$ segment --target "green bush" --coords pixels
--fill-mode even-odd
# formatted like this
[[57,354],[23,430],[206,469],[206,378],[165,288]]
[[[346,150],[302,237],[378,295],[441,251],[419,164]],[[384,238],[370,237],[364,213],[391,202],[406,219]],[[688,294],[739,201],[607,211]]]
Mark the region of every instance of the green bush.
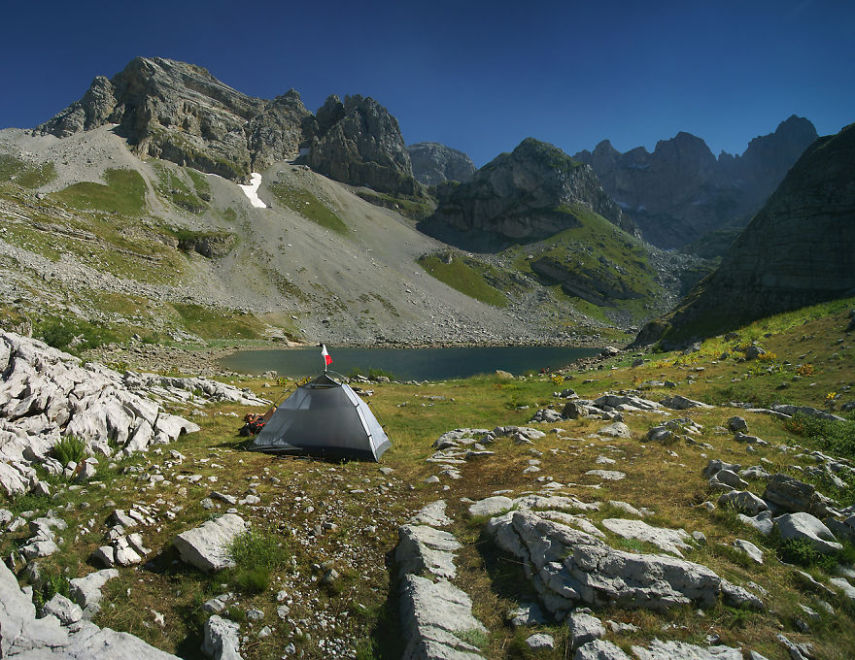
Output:
[[77,463],[81,462],[86,456],[84,441],[72,435],[65,436],[53,447],[52,454],[63,466],[67,465],[70,461]]
[[855,420],[850,419],[845,421],[829,420],[797,413],[790,419],[785,421],[785,429],[804,437],[813,447],[826,452],[832,452],[842,457],[855,458]]

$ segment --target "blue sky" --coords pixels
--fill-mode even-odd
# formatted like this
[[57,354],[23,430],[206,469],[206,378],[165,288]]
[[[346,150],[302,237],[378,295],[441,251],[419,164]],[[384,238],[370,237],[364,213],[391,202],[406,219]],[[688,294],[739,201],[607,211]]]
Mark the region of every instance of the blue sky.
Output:
[[821,134],[833,133],[855,120],[855,3],[850,0],[722,0],[542,2],[535,0],[380,2],[274,2],[221,0],[117,3],[65,2],[3,2],[4,37],[0,42],[0,127],[31,127],[45,120],[82,95],[96,74],[112,76],[136,55],[171,57],[203,66],[219,79],[247,94],[268,98],[296,88],[310,110],[315,111],[330,93],[372,95],[398,118],[406,142],[437,141],[468,152],[478,166],[530,136],[555,144],[571,154],[607,138],[621,151],[642,145],[652,150],[656,142],[684,130],[704,138],[714,152],[742,153],[752,137],[770,132],[792,113],[811,119]]

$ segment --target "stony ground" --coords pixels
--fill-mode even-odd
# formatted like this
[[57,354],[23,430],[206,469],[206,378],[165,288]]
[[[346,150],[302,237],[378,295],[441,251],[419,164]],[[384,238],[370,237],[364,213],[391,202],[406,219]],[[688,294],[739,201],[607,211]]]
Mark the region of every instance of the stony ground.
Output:
[[[484,629],[470,627],[457,638],[483,657],[571,657],[580,642],[567,624],[507,613],[535,601],[547,612],[588,605],[603,627],[602,640],[637,657],[686,657],[688,644],[704,649],[721,645],[770,658],[849,658],[854,647],[852,604],[844,586],[855,556],[847,542],[830,559],[815,553],[788,554],[775,535],[766,536],[717,501],[724,491],[703,472],[714,459],[733,465],[740,489],[766,498],[767,474],[786,474],[831,497],[838,512],[853,504],[852,454],[845,442],[830,447],[780,416],[730,404],[747,403],[758,409],[789,402],[839,414],[854,398],[852,333],[847,333],[849,302],[754,325],[732,338],[711,340],[689,354],[625,354],[561,374],[511,379],[493,376],[421,385],[375,384],[369,402],[394,443],[379,465],[277,457],[243,451],[237,431],[247,408],[228,403],[191,406],[170,402],[165,408],[199,424],[202,431],[109,465],[102,460],[90,481],[70,482],[45,476],[53,494],[10,497],[0,507],[31,521],[52,511],[68,525],[55,533],[60,552],[38,560],[42,583],[86,574],[102,566],[93,556],[109,531],[108,518],[117,509],[137,512],[143,545],[150,551],[139,565],[119,568],[119,577],[107,582],[97,624],[136,634],[155,646],[184,657],[201,657],[204,625],[213,612],[240,625],[241,653],[245,658],[296,657],[400,657],[415,629],[400,612],[418,591],[395,555],[400,527],[426,505],[443,499],[449,522],[436,527],[456,538],[450,583],[471,600],[471,615]],[[610,601],[604,589],[592,601],[548,598],[526,574],[527,560],[496,541],[494,516],[506,509],[472,509],[473,504],[500,495],[522,513],[531,494],[552,498],[532,511],[593,537],[616,553],[665,556],[699,565],[759,598],[763,608],[744,607],[720,588],[672,607],[637,607],[635,601]],[[233,508],[256,532],[271,534],[281,546],[267,586],[253,590],[235,570],[208,575],[182,562],[172,544],[177,535]],[[633,410],[593,403],[605,393],[623,391],[657,406]],[[1,555],[8,559],[33,534],[21,526],[0,536]],[[272,380],[236,380],[269,399],[282,389]],[[437,454],[436,440],[456,427],[492,431],[463,434]],[[677,395],[712,405],[676,410],[658,403]],[[760,565],[734,545],[737,540],[752,543],[763,556]],[[613,520],[635,520],[660,531],[629,532]],[[753,339],[769,357],[745,360]],[[744,439],[729,428],[731,417],[745,420]],[[33,581],[19,558],[13,564],[23,584]],[[521,432],[507,426],[534,428],[539,433]],[[658,432],[666,421],[684,419]]]

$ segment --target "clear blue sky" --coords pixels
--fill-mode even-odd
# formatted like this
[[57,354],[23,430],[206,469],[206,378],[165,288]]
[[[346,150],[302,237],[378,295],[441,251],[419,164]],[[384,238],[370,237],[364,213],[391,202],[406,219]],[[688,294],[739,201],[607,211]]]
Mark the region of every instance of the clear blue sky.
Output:
[[714,152],[742,153],[751,137],[773,131],[778,123],[794,113],[812,120],[820,134],[834,133],[855,119],[855,3],[850,0],[588,0],[584,2],[400,0],[396,1],[307,1],[149,0],[145,2],[37,1],[3,3],[4,34],[0,44],[0,127],[31,127],[45,120],[82,95],[96,74],[112,76],[136,55],[169,57],[204,66],[215,76],[244,93],[268,99],[295,87],[309,109],[315,112],[329,93],[373,96],[398,118],[406,142],[437,141],[468,152],[478,166],[530,136],[550,142],[572,154],[608,138],[622,151],[641,145],[651,150],[657,141],[684,130],[704,138]]

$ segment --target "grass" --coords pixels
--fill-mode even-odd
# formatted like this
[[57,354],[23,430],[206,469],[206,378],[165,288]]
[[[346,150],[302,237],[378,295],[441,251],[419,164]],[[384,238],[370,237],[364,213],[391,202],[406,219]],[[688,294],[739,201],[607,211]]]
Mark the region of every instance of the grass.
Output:
[[117,340],[118,336],[115,332],[104,326],[71,316],[58,317],[50,316],[41,319],[34,323],[34,334],[50,345],[61,350],[75,354],[79,354],[83,352]]
[[278,202],[282,205],[323,227],[342,235],[348,234],[348,227],[341,218],[319,199],[306,189],[289,186],[283,183],[275,183],[268,186]]
[[[157,189],[160,196],[177,206],[193,214],[201,214],[207,210],[208,204],[202,197],[210,198],[209,185],[205,177],[196,171],[189,168],[179,168],[165,162],[154,161],[151,164],[158,177]],[[189,180],[189,185],[185,178]]]
[[52,181],[56,176],[55,165],[51,162],[37,164],[27,162],[7,154],[0,154],[0,182],[7,182],[31,189],[38,188]]
[[80,439],[72,435],[68,435],[62,437],[54,446],[52,450],[53,457],[55,458],[64,466],[70,462],[79,463],[84,459],[86,455],[84,442]]
[[146,187],[143,179],[137,171],[122,169],[109,169],[104,174],[105,184],[86,182],[77,183],[51,195],[55,199],[77,209],[92,210],[129,216],[138,216],[144,211]]
[[499,274],[495,269],[470,257],[464,257],[459,254],[454,254],[449,264],[443,255],[431,254],[417,258],[417,263],[426,271],[440,281],[468,296],[497,307],[506,307],[508,303],[507,296],[500,290],[489,284],[486,278],[492,275],[494,279],[499,279]]
[[262,336],[264,325],[258,318],[250,314],[243,314],[233,311],[205,307],[201,305],[186,303],[172,303],[171,307],[177,312],[181,323],[188,331],[204,339],[232,338],[239,339],[255,339]]

